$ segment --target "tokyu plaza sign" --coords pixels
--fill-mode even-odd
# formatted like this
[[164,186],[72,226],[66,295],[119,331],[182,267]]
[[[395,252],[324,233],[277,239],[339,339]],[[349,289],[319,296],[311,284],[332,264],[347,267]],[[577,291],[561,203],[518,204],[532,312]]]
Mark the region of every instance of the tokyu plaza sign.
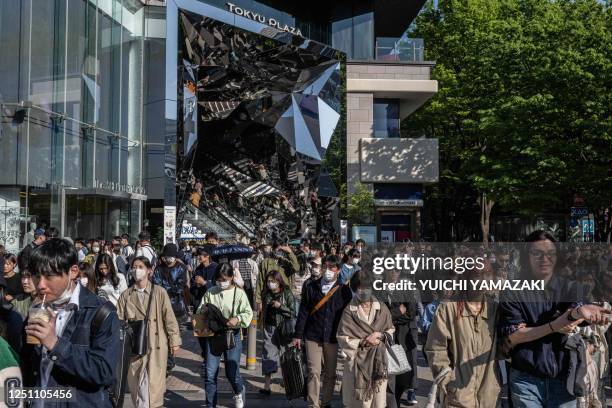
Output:
[[248,10],[246,10],[233,4],[229,2],[225,4],[228,6],[230,12],[243,17],[248,18],[254,21],[271,26],[280,30],[288,32],[292,34],[302,36],[301,32],[298,28],[289,26],[285,24],[282,24],[277,20],[273,18],[267,18],[261,14]]

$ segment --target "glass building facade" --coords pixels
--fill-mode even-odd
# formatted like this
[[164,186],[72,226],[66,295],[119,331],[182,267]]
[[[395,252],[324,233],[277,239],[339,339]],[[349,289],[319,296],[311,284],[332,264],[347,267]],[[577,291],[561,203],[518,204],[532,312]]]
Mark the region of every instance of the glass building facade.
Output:
[[0,2],[0,41],[2,45],[0,64],[1,147],[0,152],[0,243],[13,251],[25,245],[32,237],[33,227],[57,226],[63,236],[90,238],[100,236],[107,238],[120,233],[137,234],[141,219],[141,201],[147,198],[143,183],[143,81],[144,7],[138,0],[24,0]]

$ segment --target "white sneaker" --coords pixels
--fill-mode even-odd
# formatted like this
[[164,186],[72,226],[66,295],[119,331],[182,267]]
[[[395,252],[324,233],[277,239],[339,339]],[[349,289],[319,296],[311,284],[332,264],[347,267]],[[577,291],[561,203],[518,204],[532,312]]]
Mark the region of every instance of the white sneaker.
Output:
[[235,408],[243,408],[244,406],[244,402],[242,396],[242,394],[236,394],[235,396],[234,394]]

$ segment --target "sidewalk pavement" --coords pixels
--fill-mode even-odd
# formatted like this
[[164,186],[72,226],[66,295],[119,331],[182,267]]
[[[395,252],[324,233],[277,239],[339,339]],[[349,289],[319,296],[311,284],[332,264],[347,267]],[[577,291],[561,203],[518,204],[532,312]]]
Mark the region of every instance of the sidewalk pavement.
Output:
[[[190,408],[203,407],[205,395],[203,390],[204,382],[200,374],[202,361],[199,344],[191,331],[186,331],[182,334],[183,345],[176,357],[176,366],[167,380],[167,389],[164,406],[172,408]],[[246,408],[307,408],[307,403],[302,400],[289,401],[285,398],[280,371],[273,376],[272,396],[262,396],[258,391],[263,388],[264,381],[261,369],[261,355],[262,341],[258,339],[257,365],[255,370],[246,370],[246,351],[247,343],[246,338],[243,343],[243,352],[241,362],[241,371],[246,387]],[[420,352],[418,367],[419,386],[417,393],[418,407],[425,407],[429,390],[432,384],[432,378],[431,373]],[[233,393],[230,385],[225,376],[223,362],[219,371],[218,384],[218,395],[219,401],[218,408],[233,408]],[[340,384],[342,377],[342,365],[339,360],[336,387],[333,404],[334,408],[342,407],[340,395]],[[124,408],[136,408],[132,403],[128,389],[125,399]],[[607,388],[608,406],[612,408],[611,389]],[[408,406],[404,401],[402,408]]]
[[[200,374],[202,361],[199,344],[190,330],[182,333],[183,344],[175,359],[176,365],[171,374],[167,379],[167,389],[164,406],[168,407],[187,408],[203,407],[205,395],[203,390],[204,381]],[[258,339],[257,365],[255,370],[246,370],[246,351],[247,343],[246,338],[243,342],[243,350],[240,371],[246,386],[246,408],[287,408],[291,407],[300,408],[307,408],[307,403],[302,400],[289,401],[285,398],[280,371],[273,376],[272,396],[264,396],[259,394],[259,390],[263,389],[264,381],[261,369],[261,355],[262,341]],[[233,391],[225,376],[223,362],[219,372],[218,383],[219,403],[217,408],[233,408]],[[431,376],[428,369],[420,369],[419,374],[421,390],[418,399],[421,403],[417,406],[424,406],[429,388],[431,384]],[[338,408],[342,406],[340,395],[340,384],[342,377],[342,366],[339,360],[338,369],[338,378],[335,391],[333,405]],[[124,404],[124,408],[134,408],[128,389]],[[425,365],[422,360],[420,365]]]

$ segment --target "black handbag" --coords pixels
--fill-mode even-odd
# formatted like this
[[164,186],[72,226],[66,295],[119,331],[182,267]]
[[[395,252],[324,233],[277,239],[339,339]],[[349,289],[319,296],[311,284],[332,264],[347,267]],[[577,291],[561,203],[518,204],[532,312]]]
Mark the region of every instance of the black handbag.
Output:
[[[235,341],[235,333],[240,331],[237,329],[229,329],[225,328],[217,332],[210,339],[210,343],[211,353],[214,355],[220,355],[224,352],[233,348],[236,346]],[[234,291],[232,303],[232,310],[229,318],[233,318],[235,303],[235,299],[237,288],[234,288]]]
[[[277,328],[279,336],[282,341],[287,341],[292,340],[294,336],[296,323],[296,319],[292,317],[284,318],[280,324]],[[284,296],[280,300],[285,300]]]
[[[143,356],[147,354],[148,348],[148,327],[149,317],[152,300],[154,295],[153,291],[154,283],[151,283],[151,292],[144,320],[136,320],[128,322],[132,333],[131,340],[131,351],[133,356]],[[127,301],[128,297],[126,297],[126,311],[127,309]]]
[[293,339],[295,331],[296,319],[292,318],[288,318],[283,320],[278,328],[279,336],[283,341],[287,341]]

